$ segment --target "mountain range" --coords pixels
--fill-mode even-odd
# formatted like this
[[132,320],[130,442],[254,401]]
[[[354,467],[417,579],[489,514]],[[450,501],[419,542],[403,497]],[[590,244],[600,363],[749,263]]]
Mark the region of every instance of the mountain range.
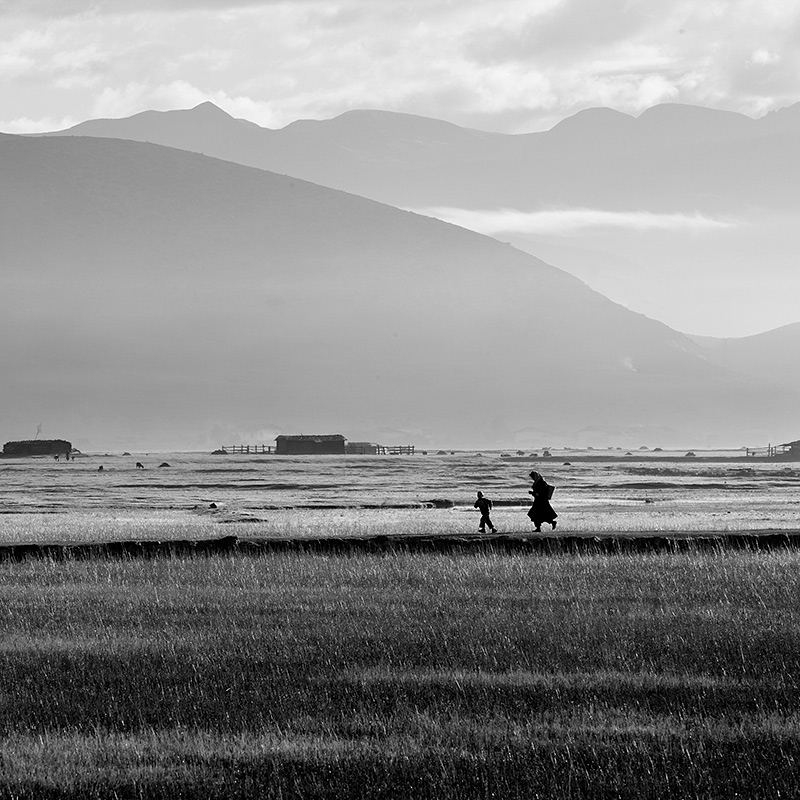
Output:
[[706,213],[733,212],[754,203],[771,207],[798,208],[800,103],[757,120],[740,114],[677,104],[663,104],[647,110],[637,118],[608,108],[588,109],[564,120],[549,131],[517,135],[482,132],[426,117],[376,110],[351,111],[329,120],[301,120],[275,131],[229,115],[209,101],[189,110],[147,111],[128,118],[90,120],[53,135],[109,137],[158,143],[312,181],[400,207],[421,208],[453,205],[463,209],[516,208],[531,210],[562,206],[624,211],[639,209],[669,213],[686,211],[687,204]]
[[709,346],[605,298],[579,279],[509,245],[451,224],[304,180],[168,147],[113,138],[0,136],[0,267],[3,292],[0,400],[3,434],[11,440],[43,422],[46,435],[64,435],[82,448],[195,449],[289,433],[339,432],[352,439],[458,447],[540,447],[545,444],[586,445],[754,444],[788,438],[797,422],[798,391],[709,356]]
[[193,109],[142,113],[126,119],[89,121],[53,135],[112,137],[162,144],[292,176],[437,217],[495,236],[571,272],[610,298],[685,331],[715,336],[735,325],[742,336],[797,322],[794,300],[800,290],[794,255],[800,248],[800,230],[795,222],[800,199],[800,103],[754,120],[741,114],[678,104],[660,104],[635,117],[607,108],[586,109],[542,133],[502,134],[467,129],[439,120],[378,110],[349,111],[331,120],[300,120],[276,131],[234,118],[208,102]]

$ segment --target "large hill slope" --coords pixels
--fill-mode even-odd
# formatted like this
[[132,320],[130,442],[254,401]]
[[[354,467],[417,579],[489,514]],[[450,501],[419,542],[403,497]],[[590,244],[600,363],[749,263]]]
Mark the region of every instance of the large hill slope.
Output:
[[208,447],[236,437],[266,437],[277,432],[340,432],[351,438],[482,447],[585,441],[583,429],[621,441],[751,444],[780,437],[796,419],[797,396],[708,363],[697,344],[665,326],[612,303],[575,278],[509,246],[452,225],[298,180],[164,147],[111,139],[0,137],[0,267],[3,289],[0,401],[5,438],[21,438],[42,422],[46,435],[64,435],[82,447]]

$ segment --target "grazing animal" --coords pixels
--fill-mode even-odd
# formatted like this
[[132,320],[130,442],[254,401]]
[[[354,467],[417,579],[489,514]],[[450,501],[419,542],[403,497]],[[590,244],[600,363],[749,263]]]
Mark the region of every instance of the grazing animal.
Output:
[[101,465],[98,467],[98,471],[103,471],[104,469],[103,465]]
[[144,465],[140,462],[136,462],[136,468],[139,469],[144,469]]
[[53,457],[55,461],[59,461],[59,455],[55,454]]

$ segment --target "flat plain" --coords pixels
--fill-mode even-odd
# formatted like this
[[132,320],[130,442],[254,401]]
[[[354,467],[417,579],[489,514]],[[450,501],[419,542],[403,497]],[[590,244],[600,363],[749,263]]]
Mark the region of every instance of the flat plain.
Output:
[[[519,460],[497,454],[457,453],[450,455],[306,457],[188,454],[85,455],[69,462],[46,459],[0,459],[0,543],[106,541],[112,539],[207,538],[231,533],[241,537],[304,536],[372,536],[380,534],[462,534],[476,531],[475,491],[481,490],[495,502],[493,518],[501,532],[529,533],[532,527],[526,516],[530,469],[539,469],[556,488],[553,503],[560,515],[560,530],[573,533],[673,533],[796,530],[800,519],[800,463],[736,459],[706,461],[698,450],[698,458],[671,458],[669,453],[652,453],[638,461],[625,461],[609,453],[608,460],[579,461],[587,452],[553,451],[551,458]],[[138,460],[146,469],[134,468]]]
[[[792,550],[620,555],[510,555],[488,548],[481,552],[352,554],[286,553],[155,559],[36,559],[0,562],[0,797],[438,797],[795,797],[800,748],[800,553]],[[509,533],[530,530],[524,511],[530,464],[488,455],[291,459],[160,454],[136,471],[138,456],[88,456],[75,462],[0,461],[0,543],[216,536],[234,530],[239,537],[369,535],[381,531],[459,534],[475,530],[478,514],[470,505],[478,488],[499,502],[494,522]],[[792,464],[724,462],[564,462],[561,457],[538,466],[558,486],[554,500],[565,532],[659,532],[796,530],[800,469]]]

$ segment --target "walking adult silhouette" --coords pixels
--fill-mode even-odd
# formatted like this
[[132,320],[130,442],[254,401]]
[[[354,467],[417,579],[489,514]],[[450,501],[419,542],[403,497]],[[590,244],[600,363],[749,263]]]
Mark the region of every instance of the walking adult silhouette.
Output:
[[558,523],[556,519],[558,515],[552,507],[550,501],[555,487],[547,483],[538,471],[532,471],[530,475],[532,486],[528,493],[533,496],[533,503],[527,514],[535,526],[535,532],[541,532],[541,525],[548,522],[554,531]]

